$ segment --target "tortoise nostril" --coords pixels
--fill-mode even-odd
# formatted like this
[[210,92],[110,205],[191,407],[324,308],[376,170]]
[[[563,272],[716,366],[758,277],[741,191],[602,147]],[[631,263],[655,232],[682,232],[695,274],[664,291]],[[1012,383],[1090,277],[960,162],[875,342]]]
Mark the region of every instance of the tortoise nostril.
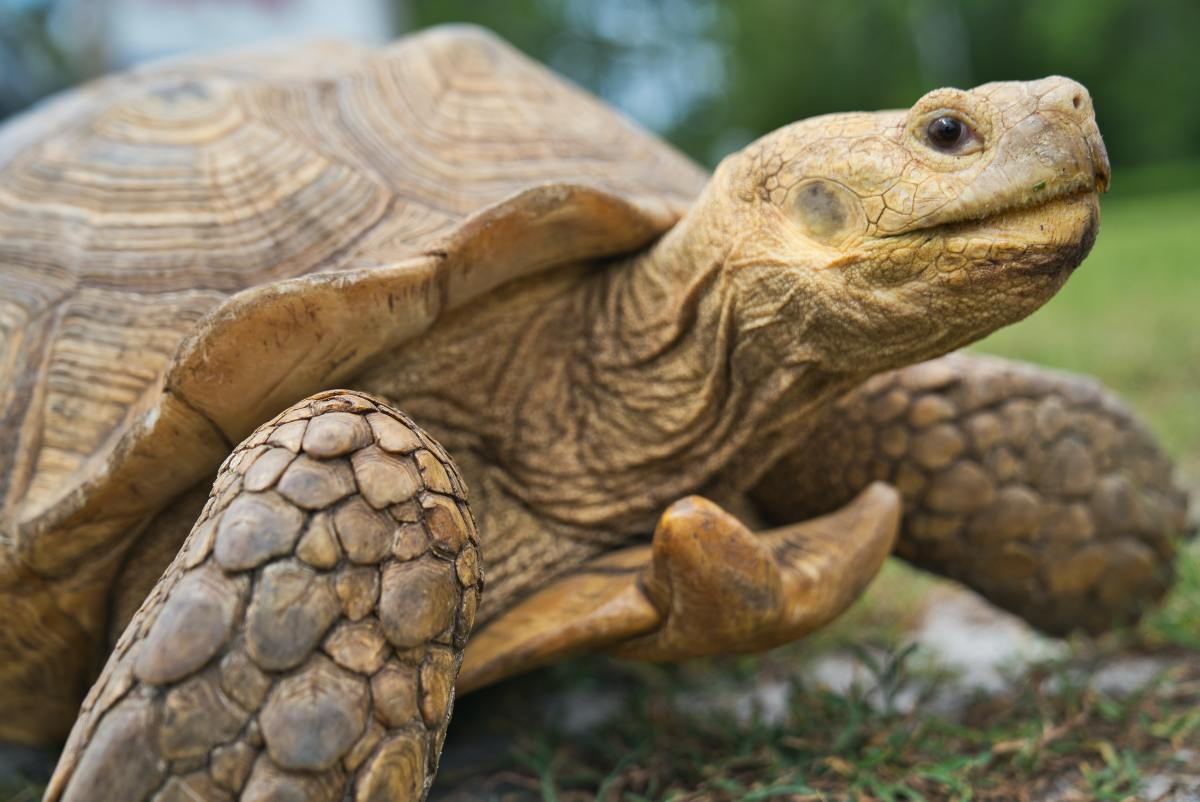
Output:
[[1074,108],[1079,109],[1082,104],[1082,96],[1079,94],[1075,94],[1072,99],[1072,101]]

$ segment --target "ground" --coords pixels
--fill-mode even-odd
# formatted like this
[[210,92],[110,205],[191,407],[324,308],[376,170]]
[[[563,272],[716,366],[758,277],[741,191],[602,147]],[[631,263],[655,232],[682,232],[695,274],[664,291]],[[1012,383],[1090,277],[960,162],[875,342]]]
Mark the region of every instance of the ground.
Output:
[[[1047,639],[960,588],[893,561],[849,615],[814,638],[759,657],[703,661],[670,668],[596,659],[578,660],[460,699],[432,799],[563,800],[942,800],[1200,800],[1200,548],[1184,544],[1178,583],[1164,606],[1135,629],[1096,639]],[[1106,198],[1101,236],[1092,256],[1045,310],[982,343],[978,349],[1098,375],[1142,413],[1180,464],[1185,483],[1200,489],[1200,274],[1196,262],[1200,191]],[[38,798],[37,785],[0,787],[0,801],[25,802]]]

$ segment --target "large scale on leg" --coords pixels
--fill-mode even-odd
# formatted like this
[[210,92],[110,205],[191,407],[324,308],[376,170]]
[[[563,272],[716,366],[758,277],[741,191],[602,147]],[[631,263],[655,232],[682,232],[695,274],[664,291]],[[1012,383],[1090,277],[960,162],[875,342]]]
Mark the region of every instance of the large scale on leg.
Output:
[[178,555],[125,630],[85,703],[46,798],[67,800],[206,799],[339,801],[350,777],[358,800],[419,799],[432,781],[450,713],[457,671],[475,615],[482,582],[476,532],[456,468],[410,420],[360,394],[329,393],[306,400],[259,429],[223,465],[204,512]]

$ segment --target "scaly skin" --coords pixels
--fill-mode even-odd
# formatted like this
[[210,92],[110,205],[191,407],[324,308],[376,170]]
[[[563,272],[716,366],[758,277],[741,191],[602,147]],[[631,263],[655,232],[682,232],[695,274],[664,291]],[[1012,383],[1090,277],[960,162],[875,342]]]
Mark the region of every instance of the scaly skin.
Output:
[[475,530],[460,477],[440,449],[402,415],[361,395],[329,392],[308,399],[266,424],[231,454],[219,473],[210,498],[184,546],[128,625],[83,706],[45,799],[125,802],[138,799],[289,799],[336,802],[351,784],[358,800],[418,799],[432,781],[449,717],[456,675],[482,586]]
[[1046,631],[1062,635],[1078,627],[1096,632],[1134,619],[1165,592],[1173,576],[1174,538],[1185,534],[1187,498],[1173,483],[1171,464],[1150,435],[1116,397],[1092,380],[996,358],[959,354],[875,377],[828,409],[815,429],[766,475],[753,494],[771,522],[803,520],[841,506],[871,481],[891,482],[904,496],[905,512],[897,553],[918,565],[959,580]]

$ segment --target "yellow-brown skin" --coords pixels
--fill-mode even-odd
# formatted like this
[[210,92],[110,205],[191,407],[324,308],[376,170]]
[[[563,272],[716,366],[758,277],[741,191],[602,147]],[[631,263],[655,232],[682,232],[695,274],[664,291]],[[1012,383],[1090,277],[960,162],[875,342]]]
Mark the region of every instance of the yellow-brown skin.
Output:
[[[991,85],[967,92],[940,89],[918,102],[910,112],[834,115],[789,125],[724,160],[689,214],[649,251],[603,267],[584,265],[532,277],[503,288],[445,320],[425,338],[376,363],[355,385],[390,400],[430,428],[464,468],[485,542],[489,589],[482,606],[484,621],[524,593],[589,556],[646,534],[671,502],[696,492],[733,505],[816,421],[816,410],[876,372],[942,354],[1027,315],[1055,293],[1090,248],[1098,225],[1096,191],[1106,188],[1109,169],[1085,89],[1065,78]],[[939,152],[924,134],[932,118],[951,114],[972,122],[976,137],[960,155]],[[846,210],[835,233],[805,201],[804,187],[840,186]],[[912,185],[912,206],[894,200],[895,186]],[[826,243],[804,233],[821,225]]]
[[[1064,78],[931,93],[908,112],[837,115],[790,125],[725,160],[685,217],[652,247],[628,257],[559,267],[523,277],[445,313],[422,336],[382,352],[345,377],[368,394],[321,394],[288,409],[240,445],[219,473],[210,499],[191,493],[151,524],[119,582],[114,633],[144,597],[85,705],[47,798],[143,798],[156,792],[254,798],[283,790],[334,800],[351,784],[358,798],[413,798],[428,789],[446,727],[454,678],[466,689],[571,652],[603,649],[645,660],[767,648],[820,626],[849,604],[878,568],[898,535],[904,498],[884,484],[867,486],[840,513],[758,534],[718,505],[747,510],[747,493],[808,438],[831,404],[873,373],[942,354],[1029,313],[1053,294],[1088,251],[1097,229],[1096,193],[1108,185],[1108,165],[1085,90]],[[207,364],[221,364],[242,321],[299,327],[297,309],[314,317],[328,304],[313,282],[230,305],[184,344],[165,385],[227,427],[256,408],[197,380]],[[460,237],[479,258],[533,225],[500,210]],[[202,504],[199,522],[160,583],[147,588],[190,518],[184,507]],[[945,116],[961,120],[970,132],[949,149],[929,140],[930,123]],[[220,627],[181,627],[170,623],[202,602],[220,608]],[[549,192],[538,203],[598,203],[599,214],[637,216],[592,195]],[[436,263],[413,264],[413,293],[433,293]],[[368,275],[320,287],[372,300]],[[488,274],[441,275],[449,296]],[[112,771],[112,755],[138,753],[140,773]],[[317,744],[295,735],[327,728],[338,738]],[[454,462],[470,487],[476,535]],[[390,406],[419,419],[434,441]],[[473,643],[465,638],[475,620],[484,625]],[[295,624],[296,639],[269,637]],[[627,546],[654,531],[651,546]],[[487,585],[479,600],[480,558]]]

